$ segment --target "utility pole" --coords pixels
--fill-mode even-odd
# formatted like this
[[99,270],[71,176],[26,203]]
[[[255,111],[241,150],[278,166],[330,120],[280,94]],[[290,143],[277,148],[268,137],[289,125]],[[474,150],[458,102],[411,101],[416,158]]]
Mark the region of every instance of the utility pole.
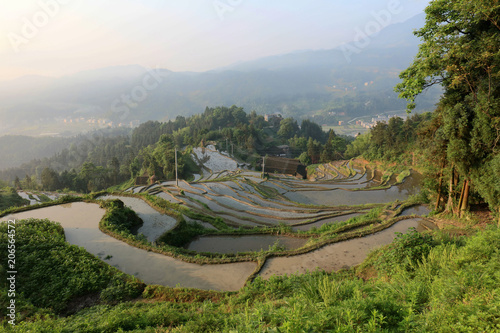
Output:
[[177,148],[175,148],[175,166],[176,182],[176,186],[178,186],[178,169],[177,154]]

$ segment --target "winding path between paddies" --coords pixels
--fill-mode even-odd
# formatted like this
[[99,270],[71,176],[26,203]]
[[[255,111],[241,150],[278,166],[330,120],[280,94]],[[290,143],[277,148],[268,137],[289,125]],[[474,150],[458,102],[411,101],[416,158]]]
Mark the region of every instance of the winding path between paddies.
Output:
[[177,286],[221,291],[237,291],[243,287],[248,277],[255,271],[257,264],[253,262],[234,263],[213,265],[201,265],[185,262],[163,255],[136,248],[107,235],[99,230],[98,225],[105,213],[97,204],[78,202],[31,210],[2,217],[0,221],[6,221],[10,219],[26,219],[30,218],[47,219],[60,223],[65,232],[66,241],[71,244],[79,246],[125,273],[135,276],[148,284],[158,284],[173,287]]

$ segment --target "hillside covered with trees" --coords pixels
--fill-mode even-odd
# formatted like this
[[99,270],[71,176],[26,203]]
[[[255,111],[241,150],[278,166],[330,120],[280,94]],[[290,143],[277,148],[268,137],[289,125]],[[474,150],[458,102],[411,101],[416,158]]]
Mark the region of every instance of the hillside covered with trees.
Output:
[[259,168],[263,156],[281,154],[284,150],[280,146],[288,146],[289,157],[300,158],[304,164],[326,162],[336,159],[342,159],[349,139],[335,135],[333,131],[325,133],[318,124],[306,119],[299,124],[295,119],[273,116],[266,121],[263,116],[252,112],[248,114],[240,106],[207,108],[203,113],[189,117],[178,116],[175,120],[166,122],[149,121],[134,129],[131,134],[121,133],[117,136],[107,136],[97,132],[94,136],[73,144],[49,158],[37,159],[16,168],[11,168],[0,172],[0,178],[14,186],[26,189],[37,189],[51,191],[61,190],[83,192],[98,191],[143,175],[154,176],[161,181],[175,178],[175,149],[179,149],[179,178],[190,179],[200,170],[190,156],[191,148],[213,143],[221,150],[232,154],[239,160]]

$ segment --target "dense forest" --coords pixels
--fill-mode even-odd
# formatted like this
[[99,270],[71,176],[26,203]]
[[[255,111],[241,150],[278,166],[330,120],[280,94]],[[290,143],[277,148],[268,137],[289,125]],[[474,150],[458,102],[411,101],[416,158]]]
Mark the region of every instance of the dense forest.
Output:
[[190,179],[194,173],[199,172],[198,167],[191,157],[190,148],[213,143],[220,150],[233,154],[235,158],[258,168],[261,156],[281,154],[284,150],[280,146],[288,146],[289,157],[299,158],[304,164],[324,162],[342,158],[350,139],[338,136],[332,131],[325,133],[318,124],[306,119],[299,124],[294,118],[271,117],[267,122],[264,117],[253,112],[247,114],[240,106],[224,107],[207,108],[203,113],[189,117],[178,116],[175,120],[165,122],[149,121],[134,129],[131,134],[121,133],[116,136],[105,135],[100,132],[71,145],[49,158],[37,159],[16,168],[11,168],[0,172],[0,179],[18,188],[54,191],[58,190],[84,192],[98,191],[143,175],[154,176],[159,180],[174,179],[175,157],[175,148],[179,150],[178,170],[181,178]]

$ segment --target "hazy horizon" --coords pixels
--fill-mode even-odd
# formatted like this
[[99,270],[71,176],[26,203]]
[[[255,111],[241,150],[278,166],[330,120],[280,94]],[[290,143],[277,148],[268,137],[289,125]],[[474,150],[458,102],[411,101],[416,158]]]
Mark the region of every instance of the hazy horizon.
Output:
[[186,2],[151,0],[142,1],[130,0],[125,1],[109,0],[105,4],[90,3],[79,0],[32,0],[19,3],[8,3],[0,15],[0,27],[3,36],[0,40],[0,82],[28,75],[58,77],[83,71],[113,66],[137,65],[154,68],[159,67],[175,71],[206,71],[264,57],[304,50],[332,49],[344,43],[352,42],[359,35],[359,31],[376,31],[378,25],[402,22],[422,12],[428,2],[419,0],[360,1],[348,4],[335,1],[318,0],[310,2],[290,1],[283,3],[271,3],[260,0],[251,1],[239,0],[193,0]]

